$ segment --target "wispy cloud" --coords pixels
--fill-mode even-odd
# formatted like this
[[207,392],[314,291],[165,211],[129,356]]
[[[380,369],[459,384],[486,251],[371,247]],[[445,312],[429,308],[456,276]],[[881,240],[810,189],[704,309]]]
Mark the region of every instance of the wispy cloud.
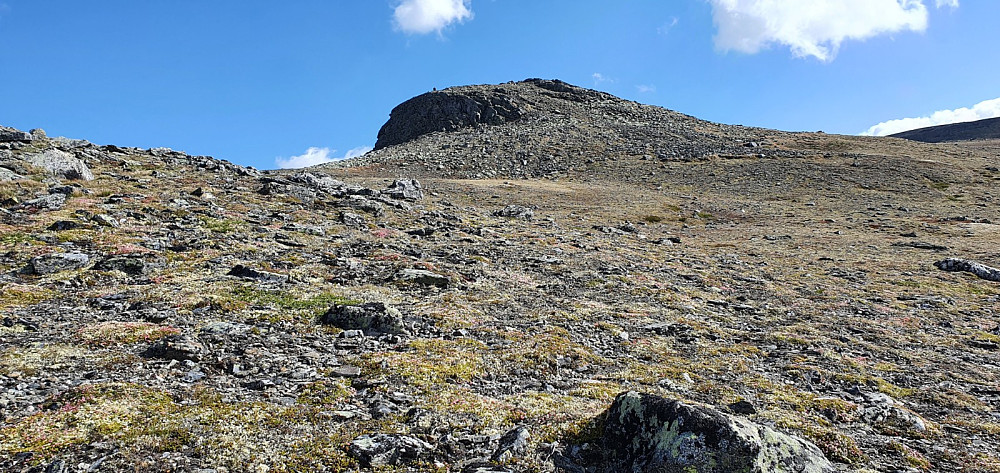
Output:
[[348,159],[361,156],[368,152],[374,148],[367,146],[362,147],[358,147],[348,150],[344,157],[341,159]]
[[[710,0],[713,8],[713,19],[718,31],[715,40],[717,48],[724,51],[732,50],[753,54],[774,44],[787,45],[796,57],[814,57],[825,62],[834,59],[842,42],[846,40],[863,40],[880,35],[903,31],[925,32],[928,22],[928,9],[923,0]],[[933,0],[936,7],[958,7],[958,0]]]
[[287,158],[279,157],[275,160],[277,167],[281,169],[294,169],[307,167],[360,156],[373,149],[366,146],[350,149],[343,157],[337,157],[333,156],[336,151],[330,148],[310,147],[304,154]]
[[667,35],[679,22],[679,18],[675,17],[671,17],[671,19],[659,27],[657,29],[657,33],[661,35]]
[[636,86],[636,88],[638,92],[643,94],[650,93],[655,93],[657,89],[655,85],[647,85],[641,84]]
[[1000,98],[979,102],[970,108],[964,107],[952,110],[945,110],[937,111],[929,115],[921,117],[896,119],[880,123],[871,127],[861,135],[872,136],[884,136],[920,128],[947,124],[965,122],[1000,117]]
[[611,83],[615,80],[598,72],[594,72],[591,77],[592,77],[595,88],[596,87],[605,82]]
[[417,34],[425,34],[435,32],[440,33],[442,29],[456,22],[460,23],[473,17],[471,9],[471,0],[402,0],[394,10],[394,24],[397,29],[406,33]]

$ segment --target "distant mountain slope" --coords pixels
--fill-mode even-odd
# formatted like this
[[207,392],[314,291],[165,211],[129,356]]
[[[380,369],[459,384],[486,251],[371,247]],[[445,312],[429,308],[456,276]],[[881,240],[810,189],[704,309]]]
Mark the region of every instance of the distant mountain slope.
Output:
[[950,124],[922,128],[894,134],[888,136],[930,143],[992,139],[1000,139],[1000,118],[991,118],[976,121]]

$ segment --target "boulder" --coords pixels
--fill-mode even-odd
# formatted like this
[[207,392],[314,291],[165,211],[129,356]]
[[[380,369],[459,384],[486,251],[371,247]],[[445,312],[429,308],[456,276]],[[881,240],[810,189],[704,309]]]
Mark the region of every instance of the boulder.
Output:
[[60,209],[65,205],[66,197],[64,194],[51,194],[40,197],[24,202],[20,207],[40,210],[56,210]]
[[239,277],[245,279],[250,279],[269,282],[287,282],[290,280],[289,276],[262,270],[258,270],[241,265],[235,265],[226,275]]
[[31,164],[42,168],[56,176],[68,179],[76,179],[88,181],[94,179],[93,174],[83,161],[77,158],[70,153],[56,149],[49,149],[43,152],[29,155],[25,159]]
[[504,208],[493,212],[493,216],[531,220],[534,216],[533,210],[527,207],[516,205],[509,205]]
[[9,169],[0,166],[0,182],[4,182],[11,181],[22,180],[26,177],[20,175]]
[[352,305],[336,304],[325,313],[321,319],[322,323],[331,325],[344,330],[361,330],[367,335],[382,333],[391,334],[404,333],[403,315],[396,309],[379,302],[373,302],[360,305]]
[[376,434],[372,435],[363,435],[354,439],[349,446],[349,453],[360,462],[363,467],[367,468],[402,465],[428,460],[434,449],[433,445],[413,437],[395,434]]
[[522,455],[526,452],[529,444],[530,433],[526,426],[519,425],[505,434],[500,438],[498,447],[493,453],[490,460],[499,463],[504,463],[510,460],[514,457]]
[[396,281],[403,282],[412,283],[425,286],[434,286],[442,288],[447,288],[450,283],[450,279],[446,276],[435,273],[427,270],[413,269],[402,269],[396,276]]
[[728,415],[714,409],[652,395],[628,392],[619,395],[607,412],[602,442],[604,448],[603,463],[595,468],[601,472],[637,472],[654,471],[683,473],[764,472],[827,473],[836,470],[814,444],[742,418]]
[[180,361],[189,360],[196,362],[200,360],[205,348],[201,343],[184,335],[171,335],[153,342],[141,355],[147,358],[152,358],[176,360]]
[[972,261],[954,258],[949,258],[944,260],[936,262],[935,265],[939,270],[950,272],[968,272],[982,279],[995,282],[1000,282],[1000,269],[995,268]]
[[399,179],[393,181],[392,185],[381,192],[391,198],[402,200],[419,200],[423,198],[422,188],[419,182],[415,179]]
[[143,258],[131,256],[112,256],[103,259],[95,265],[93,269],[100,271],[120,271],[131,276],[140,276],[146,273],[147,269],[147,265]]
[[32,258],[27,269],[29,273],[40,275],[50,274],[68,270],[80,269],[89,263],[90,259],[86,254],[78,253],[56,253]]
[[26,142],[33,140],[32,134],[7,127],[0,127],[0,142]]

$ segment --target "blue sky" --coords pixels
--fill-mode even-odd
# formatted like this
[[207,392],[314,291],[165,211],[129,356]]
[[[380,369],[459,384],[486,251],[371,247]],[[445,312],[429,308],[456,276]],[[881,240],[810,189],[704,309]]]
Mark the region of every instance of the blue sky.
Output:
[[0,87],[3,91],[0,124],[121,146],[164,146],[262,168],[311,163],[356,153],[371,145],[394,105],[433,88],[540,77],[558,79],[715,121],[783,129],[852,134],[898,131],[904,128],[1000,115],[1000,53],[994,31],[1000,14],[1000,2],[988,0],[470,0],[292,0],[283,3],[248,0],[99,1],[57,0],[0,0]]

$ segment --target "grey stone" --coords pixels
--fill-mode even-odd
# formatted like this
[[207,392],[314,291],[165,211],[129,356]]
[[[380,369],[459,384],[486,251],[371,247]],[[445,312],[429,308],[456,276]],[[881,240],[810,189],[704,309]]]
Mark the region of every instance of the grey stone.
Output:
[[402,314],[396,309],[379,302],[372,302],[359,305],[351,305],[337,304],[330,308],[323,316],[321,320],[324,324],[329,324],[347,331],[360,330],[369,335],[379,333],[396,334],[403,333],[404,329]]
[[363,216],[355,213],[349,212],[342,212],[339,217],[339,220],[345,225],[349,227],[355,228],[359,228],[365,226],[366,222]]
[[29,265],[29,269],[31,273],[40,275],[56,273],[62,271],[78,269],[85,266],[89,263],[90,259],[86,254],[78,253],[56,253],[48,255],[38,256],[31,259]]
[[603,464],[598,465],[597,472],[633,472],[652,471],[698,473],[748,472],[829,473],[836,470],[814,444],[738,417],[730,416],[710,408],[636,392],[628,392],[619,395],[607,413],[602,444],[605,450]]
[[19,142],[27,142],[33,140],[33,136],[29,133],[6,127],[0,127],[0,142],[10,142],[14,141]]
[[530,220],[534,217],[534,213],[532,209],[518,205],[509,205],[504,208],[493,212],[495,216]]
[[21,206],[24,208],[32,208],[42,210],[56,210],[60,209],[65,205],[66,197],[64,194],[50,194],[24,202]]
[[407,200],[419,200],[423,198],[422,188],[419,182],[415,179],[399,179],[393,181],[392,185],[385,189],[382,193],[394,199]]
[[56,149],[49,149],[43,152],[30,155],[25,158],[31,164],[42,168],[54,175],[68,179],[76,179],[88,181],[94,179],[93,174],[83,161],[77,158],[70,153]]
[[907,409],[900,403],[884,393],[864,393],[865,404],[860,417],[883,433],[891,435],[920,436],[927,430],[926,422],[917,414]]
[[1000,269],[995,268],[972,261],[954,258],[950,258],[936,262],[935,266],[942,271],[955,272],[968,272],[973,274],[982,279],[995,282],[1000,282]]
[[99,225],[104,227],[115,228],[119,227],[119,222],[115,219],[109,215],[105,214],[97,214],[92,217],[91,220]]
[[22,180],[26,177],[20,175],[9,169],[0,166],[0,182],[4,182],[11,181]]
[[184,335],[179,334],[165,337],[151,344],[142,354],[144,357],[175,360],[181,361],[188,360],[198,362],[206,348],[201,343]]
[[236,265],[226,274],[230,276],[234,276],[246,279],[251,279],[260,281],[275,282],[286,282],[290,281],[290,276],[262,270],[258,270],[241,265]]
[[434,449],[433,445],[413,437],[396,434],[375,434],[373,435],[363,435],[352,440],[349,446],[349,453],[366,468],[404,465],[427,459]]
[[427,270],[413,269],[402,269],[396,276],[396,280],[400,282],[406,282],[426,286],[434,286],[442,288],[447,288],[450,284],[450,279],[446,276],[435,273]]
[[145,261],[141,257],[127,256],[112,256],[104,259],[97,263],[93,269],[100,271],[120,271],[131,276],[140,276],[146,273],[148,267]]
[[508,461],[514,457],[522,455],[527,451],[528,444],[530,437],[530,433],[526,426],[520,425],[504,434],[500,439],[498,447],[491,456],[491,460],[495,462],[503,463]]

